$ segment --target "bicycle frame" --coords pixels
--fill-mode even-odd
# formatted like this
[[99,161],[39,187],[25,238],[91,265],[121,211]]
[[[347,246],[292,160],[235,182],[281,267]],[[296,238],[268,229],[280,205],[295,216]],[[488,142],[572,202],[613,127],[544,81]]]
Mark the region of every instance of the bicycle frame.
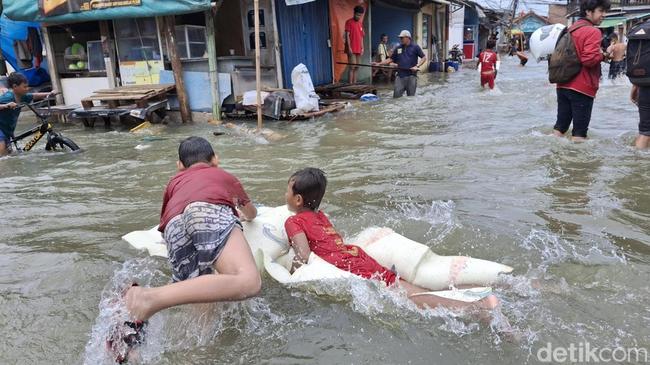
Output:
[[[28,151],[32,149],[42,138],[46,133],[50,133],[52,129],[52,125],[47,121],[47,117],[37,112],[35,108],[30,104],[23,104],[19,107],[27,106],[36,116],[39,121],[41,121],[41,125],[33,127],[33,128],[24,132],[19,135],[14,137],[11,141],[16,149],[17,150]],[[18,148],[17,142],[31,135],[34,135],[34,137],[28,141],[22,149]]]
[[38,126],[37,126],[15,137],[12,141],[16,149],[19,149],[17,143],[19,141],[33,134],[35,136],[29,140],[21,150],[24,151],[29,151],[41,140],[43,136],[51,130],[52,126],[50,123],[45,122]]

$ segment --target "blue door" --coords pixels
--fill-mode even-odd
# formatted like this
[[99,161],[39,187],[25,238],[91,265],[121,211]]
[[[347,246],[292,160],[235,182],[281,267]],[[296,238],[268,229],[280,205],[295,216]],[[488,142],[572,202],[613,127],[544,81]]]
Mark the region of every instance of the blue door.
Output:
[[284,85],[288,88],[292,88],[291,77],[291,72],[296,65],[303,62],[309,71],[314,85],[319,85],[331,83],[333,78],[332,73],[332,61],[331,50],[329,46],[329,17],[328,4],[326,0],[318,0],[304,4],[287,6],[284,0],[276,0],[276,12],[279,35]]

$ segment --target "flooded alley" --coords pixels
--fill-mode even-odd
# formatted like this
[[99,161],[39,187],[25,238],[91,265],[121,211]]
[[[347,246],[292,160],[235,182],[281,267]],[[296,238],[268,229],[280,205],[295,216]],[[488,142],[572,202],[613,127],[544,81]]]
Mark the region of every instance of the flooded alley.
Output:
[[[5,337],[0,343],[0,364],[111,363],[104,351],[105,314],[102,300],[122,281],[138,280],[143,286],[169,283],[170,270],[165,259],[148,257],[120,239],[132,230],[147,229],[158,224],[163,188],[176,168],[178,142],[190,135],[204,136],[213,144],[224,168],[238,177],[256,204],[267,206],[283,205],[287,179],[295,170],[309,166],[322,168],[330,181],[322,206],[345,237],[353,237],[367,227],[386,226],[442,255],[465,255],[501,262],[516,269],[495,289],[507,318],[524,335],[520,343],[507,343],[492,329],[443,310],[420,311],[393,293],[358,279],[321,289],[326,295],[280,285],[264,275],[261,296],[244,302],[222,304],[199,316],[197,308],[180,307],[153,316],[147,342],[140,353],[144,363],[161,364],[235,363],[242,364],[373,364],[537,364],[540,348],[589,342],[593,347],[650,347],[650,314],[648,310],[650,257],[650,154],[632,148],[638,121],[637,108],[629,102],[630,83],[624,78],[615,83],[605,80],[596,99],[587,142],[578,144],[548,136],[556,119],[555,88],[547,82],[546,65],[532,61],[525,67],[505,55],[494,92],[481,91],[476,70],[465,68],[456,73],[420,76],[417,97],[392,99],[392,90],[382,89],[379,102],[354,103],[341,112],[306,122],[267,122],[265,126],[287,137],[267,144],[210,124],[172,125],[141,134],[71,125],[59,128],[82,147],[82,153],[47,153],[40,144],[32,152],[0,159],[0,250],[0,322]],[[31,126],[34,120],[24,115],[17,130]]]

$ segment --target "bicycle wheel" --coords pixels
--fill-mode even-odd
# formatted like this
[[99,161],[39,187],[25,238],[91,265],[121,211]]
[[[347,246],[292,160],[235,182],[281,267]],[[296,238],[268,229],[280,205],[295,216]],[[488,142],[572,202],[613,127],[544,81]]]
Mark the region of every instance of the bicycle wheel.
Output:
[[68,138],[58,135],[51,137],[46,145],[46,150],[51,151],[61,150],[64,151],[77,151],[81,148],[74,142]]

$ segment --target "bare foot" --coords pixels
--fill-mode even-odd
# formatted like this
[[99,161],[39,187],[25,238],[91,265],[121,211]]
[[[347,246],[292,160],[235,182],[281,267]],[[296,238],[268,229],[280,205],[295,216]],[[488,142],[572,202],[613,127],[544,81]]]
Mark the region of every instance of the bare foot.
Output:
[[150,289],[137,286],[131,286],[128,290],[125,296],[126,307],[128,311],[134,320],[140,320],[144,321],[153,315],[151,306],[148,299],[147,300],[148,295],[147,294]]
[[564,135],[564,133],[562,133],[559,131],[554,129],[552,133],[550,134],[557,137],[563,137]]
[[497,307],[498,307],[499,303],[500,303],[498,299],[495,295],[492,294],[484,298],[478,302],[479,308],[484,309],[491,310]]
[[574,142],[584,142],[588,139],[585,137],[577,137],[575,136],[570,139]]

